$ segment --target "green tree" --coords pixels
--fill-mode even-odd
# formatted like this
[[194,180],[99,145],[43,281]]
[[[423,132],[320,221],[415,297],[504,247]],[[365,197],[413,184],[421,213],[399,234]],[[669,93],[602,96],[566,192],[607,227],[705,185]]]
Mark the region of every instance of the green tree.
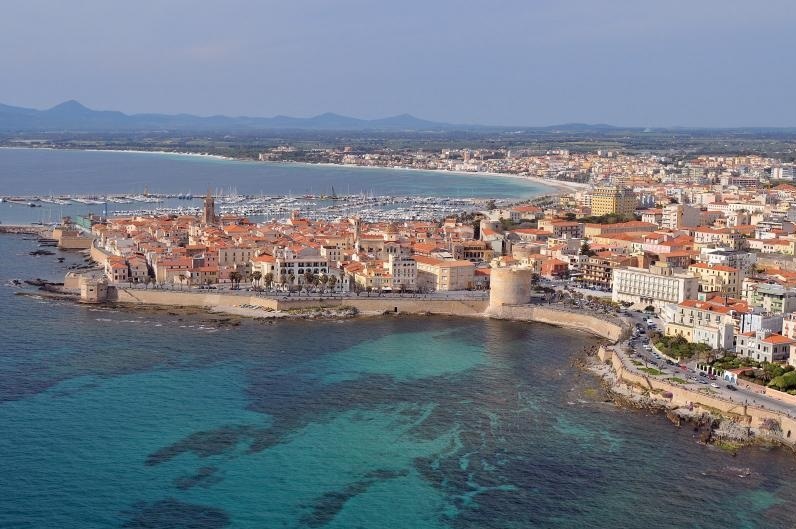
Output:
[[778,376],[771,380],[768,386],[781,391],[791,391],[796,389],[796,371],[792,371]]

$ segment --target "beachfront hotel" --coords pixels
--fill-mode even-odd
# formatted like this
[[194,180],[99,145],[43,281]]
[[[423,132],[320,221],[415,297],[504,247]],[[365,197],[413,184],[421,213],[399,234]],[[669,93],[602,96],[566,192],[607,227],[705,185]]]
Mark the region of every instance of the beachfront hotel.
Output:
[[641,307],[652,306],[659,310],[668,303],[680,303],[687,299],[697,299],[699,280],[697,276],[692,273],[677,271],[667,263],[656,262],[648,269],[633,267],[614,270],[612,301],[628,303]]

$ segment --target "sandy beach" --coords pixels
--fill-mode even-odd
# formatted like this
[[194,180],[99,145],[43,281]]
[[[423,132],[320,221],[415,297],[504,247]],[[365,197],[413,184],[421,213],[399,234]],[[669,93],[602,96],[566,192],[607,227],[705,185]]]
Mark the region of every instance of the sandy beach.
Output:
[[243,158],[237,158],[205,153],[189,152],[178,152],[159,150],[107,149],[62,149],[51,147],[2,146],[3,149],[28,149],[59,150],[67,151],[72,150],[90,152],[105,152],[147,154],[169,155],[218,160],[287,166],[292,165],[354,169],[367,169],[414,172],[431,174],[440,173],[472,178],[484,177],[497,178],[510,178],[529,182],[545,186],[551,189],[553,194],[571,193],[587,189],[591,186],[585,183],[559,181],[538,177],[521,175],[509,173],[456,171],[444,169],[427,169],[403,167],[372,166],[328,163],[292,162],[288,161],[259,161]]
[[509,178],[531,182],[546,186],[556,190],[556,194],[577,192],[589,188],[590,184],[574,182],[569,182],[547,179],[539,177],[519,175],[511,173],[454,171],[445,169],[427,169],[402,167],[369,166],[359,165],[324,163],[292,162],[265,161],[260,163],[266,163],[284,165],[297,165],[339,167],[346,168],[373,169],[400,171],[405,171],[434,174],[435,173],[441,173],[469,177],[482,177],[480,176],[503,178]]
[[144,154],[172,155],[199,158],[205,158],[230,161],[251,161],[207,153],[187,152],[181,152],[158,150],[157,151],[125,149],[85,149],[87,148],[75,149],[48,147],[22,146],[0,146],[0,149],[17,150],[23,149],[36,150],[65,151],[100,152]]

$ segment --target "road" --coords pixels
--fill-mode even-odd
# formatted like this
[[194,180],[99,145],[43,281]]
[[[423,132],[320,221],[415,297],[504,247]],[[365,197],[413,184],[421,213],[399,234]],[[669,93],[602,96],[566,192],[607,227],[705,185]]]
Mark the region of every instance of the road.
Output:
[[[625,344],[620,344],[619,350],[622,351],[622,346],[627,345],[632,349],[633,353],[628,359],[643,362],[644,366],[637,367],[652,367],[661,371],[661,375],[649,375],[654,378],[668,379],[675,377],[688,381],[683,387],[712,394],[739,404],[752,404],[792,416],[796,416],[796,407],[759,393],[763,386],[756,392],[753,385],[748,390],[745,382],[737,386],[735,390],[729,390],[726,382],[720,379],[713,381],[705,377],[700,376],[696,370],[696,361],[689,362],[685,370],[678,366],[667,363],[665,359],[658,356],[650,349],[643,347],[649,344],[649,334],[645,320],[648,316],[640,313],[630,313],[634,322],[643,326],[645,332]],[[661,322],[657,318],[653,318],[658,328]],[[713,388],[712,383],[718,386]]]

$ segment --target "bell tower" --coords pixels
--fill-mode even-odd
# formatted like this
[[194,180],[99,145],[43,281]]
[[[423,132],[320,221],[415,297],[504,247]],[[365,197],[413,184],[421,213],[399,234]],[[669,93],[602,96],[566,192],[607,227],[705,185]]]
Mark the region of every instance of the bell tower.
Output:
[[214,198],[213,198],[209,189],[204,200],[204,204],[203,217],[202,222],[206,225],[212,225],[216,223],[215,204]]

